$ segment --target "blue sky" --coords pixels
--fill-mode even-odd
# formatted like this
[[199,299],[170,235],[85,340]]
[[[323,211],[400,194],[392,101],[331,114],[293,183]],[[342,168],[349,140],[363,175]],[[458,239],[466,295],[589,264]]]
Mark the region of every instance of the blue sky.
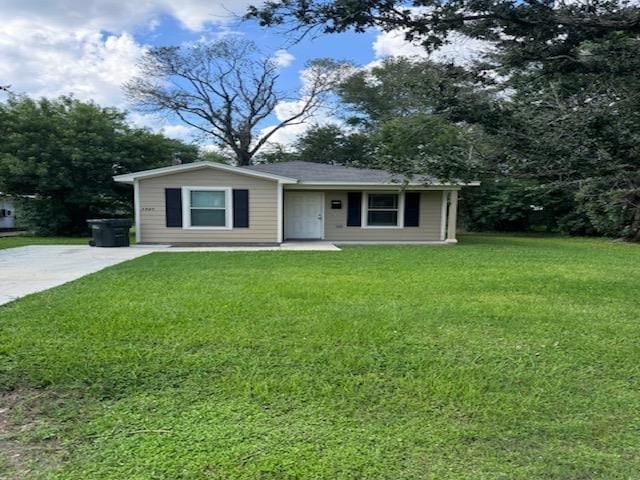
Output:
[[[244,13],[248,5],[259,0],[41,0],[4,0],[0,14],[0,84],[11,84],[13,91],[36,97],[41,96],[52,97],[71,93],[81,100],[93,100],[102,105],[129,109],[120,86],[135,74],[137,61],[149,46],[172,45],[229,34],[241,35],[254,41],[266,51],[285,49],[287,59],[281,71],[281,89],[293,90],[300,86],[300,74],[308,60],[324,57],[350,61],[362,67],[387,56],[410,55],[426,55],[420,47],[406,43],[401,32],[384,33],[373,30],[363,34],[348,33],[310,36],[296,43],[281,31],[259,27],[255,22],[238,20],[238,16]],[[158,117],[132,112],[129,119],[134,123],[188,141],[193,132],[173,118]],[[287,145],[308,128],[308,124],[283,130],[273,140]],[[472,44],[450,49],[440,55],[463,59],[465,52],[478,46]],[[339,121],[325,116],[309,121],[315,123]],[[274,115],[264,127],[275,124],[277,120]]]
[[215,37],[216,35],[237,34],[252,40],[268,53],[284,50],[293,56],[293,61],[280,72],[281,87],[286,90],[296,89],[300,84],[300,73],[308,61],[318,58],[329,58],[349,61],[359,65],[366,65],[376,59],[373,45],[378,35],[374,30],[361,34],[351,32],[331,35],[319,34],[299,39],[278,29],[260,27],[256,22],[235,20],[223,25],[209,25],[204,31],[194,32],[184,28],[175,18],[165,16],[160,24],[152,31],[145,29],[134,33],[134,38],[141,43],[150,46],[167,46],[197,40],[203,36]]

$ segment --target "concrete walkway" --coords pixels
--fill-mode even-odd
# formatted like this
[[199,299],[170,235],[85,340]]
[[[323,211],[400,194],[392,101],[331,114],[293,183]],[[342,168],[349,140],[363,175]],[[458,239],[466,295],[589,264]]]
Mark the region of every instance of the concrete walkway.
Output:
[[170,253],[181,252],[237,252],[260,251],[340,251],[340,248],[330,242],[320,241],[292,241],[290,242],[285,242],[279,245],[269,246],[219,246],[197,247],[173,247],[169,245],[137,245],[129,248],[149,250],[156,252],[166,252]]
[[81,245],[54,246],[50,245],[37,245],[5,249],[0,249],[0,305],[7,303],[24,296],[58,286],[116,264],[155,252],[175,253],[180,252],[222,252],[245,251],[335,251],[340,249],[327,242],[292,242],[272,247],[199,247],[137,246],[122,248],[97,248]]

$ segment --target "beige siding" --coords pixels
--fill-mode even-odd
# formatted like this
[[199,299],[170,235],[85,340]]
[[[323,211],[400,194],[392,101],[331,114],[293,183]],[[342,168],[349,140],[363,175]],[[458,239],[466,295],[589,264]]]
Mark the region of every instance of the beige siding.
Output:
[[[277,181],[246,176],[207,168],[203,169],[139,180],[140,222],[140,242],[161,243],[206,243],[210,242],[245,243],[270,243],[278,241],[277,200],[278,185]],[[249,228],[222,230],[193,230],[178,228],[166,228],[165,223],[165,188],[179,188],[185,186],[229,187],[249,190]]]
[[[420,199],[420,215],[418,227],[395,228],[372,228],[346,227],[347,209],[347,191],[325,191],[325,239],[331,241],[441,241],[442,202],[443,196],[443,191],[422,191]],[[342,200],[342,209],[331,210],[331,200]]]

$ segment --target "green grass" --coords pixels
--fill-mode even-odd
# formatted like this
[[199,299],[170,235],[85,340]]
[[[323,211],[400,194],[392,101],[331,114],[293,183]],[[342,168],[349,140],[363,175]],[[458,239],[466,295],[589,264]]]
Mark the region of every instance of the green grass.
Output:
[[77,237],[42,237],[23,235],[7,237],[0,237],[0,249],[19,247],[33,245],[56,245],[77,244],[81,244],[85,245],[88,244],[89,238]]
[[[73,244],[88,245],[90,238],[88,237],[47,237],[27,235],[17,235],[19,236],[5,237],[0,237],[0,249],[4,249],[18,247],[33,245],[75,245]],[[135,244],[135,230],[132,228],[129,234],[131,245]]]
[[74,479],[636,479],[640,470],[640,246],[598,240],[467,235],[457,247],[349,247],[340,252],[155,253],[0,308],[0,388],[24,393],[26,399],[12,409],[13,431],[5,445],[43,449],[31,466],[34,478]]

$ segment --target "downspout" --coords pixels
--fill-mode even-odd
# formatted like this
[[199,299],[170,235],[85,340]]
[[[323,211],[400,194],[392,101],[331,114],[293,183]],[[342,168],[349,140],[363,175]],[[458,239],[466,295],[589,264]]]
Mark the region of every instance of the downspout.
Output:
[[457,216],[458,194],[458,190],[452,190],[450,193],[450,201],[448,215],[447,230],[447,234],[446,243],[454,244],[457,243],[456,235],[457,225]]
[[134,212],[135,234],[135,239],[136,243],[141,243],[141,228],[140,205],[139,184],[139,180],[134,180]]

